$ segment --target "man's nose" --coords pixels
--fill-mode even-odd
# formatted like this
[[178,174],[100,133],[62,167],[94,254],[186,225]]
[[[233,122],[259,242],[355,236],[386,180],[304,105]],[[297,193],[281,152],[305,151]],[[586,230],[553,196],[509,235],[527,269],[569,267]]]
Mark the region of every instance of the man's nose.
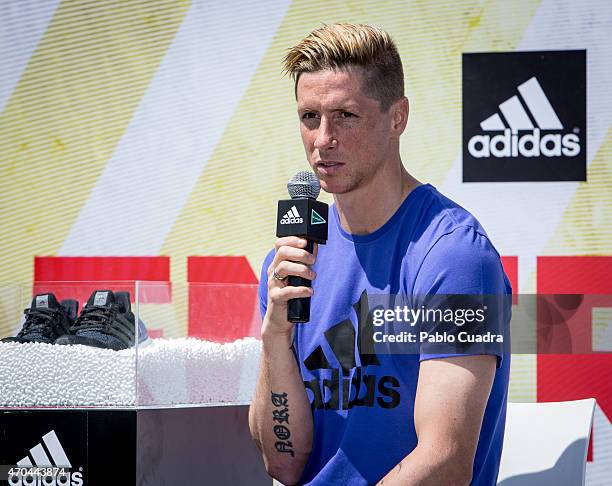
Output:
[[314,144],[315,148],[319,150],[324,150],[333,149],[335,146],[335,142],[333,130],[333,125],[330,119],[326,117],[322,117],[317,131],[317,135]]

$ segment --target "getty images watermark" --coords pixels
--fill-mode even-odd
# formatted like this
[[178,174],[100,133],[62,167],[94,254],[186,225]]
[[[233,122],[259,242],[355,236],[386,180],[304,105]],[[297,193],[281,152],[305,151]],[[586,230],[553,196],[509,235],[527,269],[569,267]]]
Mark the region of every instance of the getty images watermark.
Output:
[[438,295],[409,295],[369,294],[365,292],[354,306],[359,328],[360,354],[503,354],[584,354],[612,352],[612,295],[590,294]]
[[[428,324],[438,326],[442,323],[451,324],[458,328],[473,324],[481,325],[485,322],[487,306],[480,308],[433,309],[422,306],[416,309],[403,305],[388,309],[377,308],[372,311],[372,322],[376,329],[386,325],[392,324],[393,334],[386,334],[390,331],[388,327],[384,330],[374,330],[373,339],[375,343],[393,342],[424,343],[441,342],[452,343],[493,342],[504,343],[504,335],[500,333],[493,333],[489,331],[483,333],[470,331],[465,329],[457,330],[451,327],[450,331],[434,332],[430,329],[426,329]],[[397,327],[403,324],[408,330],[397,331]]]
[[363,296],[358,308],[361,345],[362,352],[373,354],[449,354],[500,353],[509,351],[509,325],[512,303],[512,295],[476,295],[454,294],[420,295],[375,294]]

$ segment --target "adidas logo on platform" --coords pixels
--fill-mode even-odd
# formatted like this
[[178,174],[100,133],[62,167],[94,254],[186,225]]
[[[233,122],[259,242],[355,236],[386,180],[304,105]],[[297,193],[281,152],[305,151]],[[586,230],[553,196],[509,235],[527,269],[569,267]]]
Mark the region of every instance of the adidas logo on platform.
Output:
[[[518,91],[521,97],[515,95],[498,105],[499,109],[505,120],[506,125],[498,113],[493,114],[480,123],[481,129],[485,132],[503,131],[503,134],[493,135],[475,135],[469,140],[468,147],[469,153],[474,157],[479,158],[490,157],[505,158],[521,156],[526,157],[557,157],[562,156],[573,157],[578,155],[581,149],[579,136],[574,133],[563,133],[563,126],[535,76],[518,86]],[[541,130],[554,131],[541,136]],[[518,131],[531,132],[520,135]]]
[[297,209],[295,205],[291,207],[291,208],[282,218],[280,222],[280,224],[298,224],[303,223],[303,219],[299,214]]
[[[16,465],[21,468],[49,468],[53,467],[62,468],[72,468],[71,464],[54,430],[52,430],[42,437],[42,443],[39,443],[29,450],[29,455],[18,461]],[[68,472],[54,476],[9,476],[8,483],[11,486],[80,486],[84,485],[82,472]]]

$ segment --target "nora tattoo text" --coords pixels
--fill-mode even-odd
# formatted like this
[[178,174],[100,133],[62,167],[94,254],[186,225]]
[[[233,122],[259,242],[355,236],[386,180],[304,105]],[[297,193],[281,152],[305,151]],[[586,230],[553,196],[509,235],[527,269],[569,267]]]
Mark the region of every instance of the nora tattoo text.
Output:
[[293,444],[290,440],[291,434],[288,427],[289,423],[289,411],[288,406],[287,393],[279,393],[271,392],[271,400],[274,407],[277,407],[273,411],[273,420],[275,423],[273,430],[276,437],[279,440],[275,442],[275,447],[278,452],[290,454],[294,458]]

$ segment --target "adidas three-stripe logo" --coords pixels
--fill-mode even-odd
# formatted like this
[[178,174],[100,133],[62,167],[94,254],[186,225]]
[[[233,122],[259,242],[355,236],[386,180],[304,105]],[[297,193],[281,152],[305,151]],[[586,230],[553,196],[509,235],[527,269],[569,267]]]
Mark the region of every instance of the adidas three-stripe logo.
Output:
[[303,219],[300,215],[295,205],[290,208],[290,210],[281,218],[280,224],[292,224],[303,223]]
[[22,459],[17,461],[16,465],[21,468],[49,468],[54,467],[62,470],[57,476],[8,476],[8,486],[84,486],[84,481],[81,467],[78,471],[70,471],[72,466],[54,430],[52,430],[42,437],[42,442],[37,444],[29,450],[29,454]]
[[50,460],[41,443],[37,444],[29,450],[33,463],[28,455],[16,463],[19,466],[48,466],[65,467],[70,468],[71,466],[70,462],[54,430],[52,430],[43,436],[42,439],[53,461]]
[[[532,77],[517,87],[519,95],[514,95],[498,105],[499,113],[495,113],[485,119],[480,123],[480,127],[483,132],[504,132],[498,135],[475,135],[469,140],[468,147],[469,152],[473,157],[480,158],[491,156],[501,158],[522,156],[529,157],[545,156],[550,157],[566,156],[571,157],[578,155],[581,149],[579,136],[574,133],[559,133],[564,127],[536,77]],[[558,131],[541,136],[540,130]],[[519,135],[518,131],[531,131],[523,135]]]
[[[518,86],[518,90],[524,102],[531,113],[536,123],[538,128],[546,130],[562,130],[563,126],[539,83],[534,76],[527,81]],[[499,105],[500,110],[507,122],[510,129],[514,131],[523,130],[531,130],[535,128],[532,122],[517,95],[515,95],[510,98]],[[490,131],[503,130],[507,128],[497,113],[479,123],[483,131]]]

